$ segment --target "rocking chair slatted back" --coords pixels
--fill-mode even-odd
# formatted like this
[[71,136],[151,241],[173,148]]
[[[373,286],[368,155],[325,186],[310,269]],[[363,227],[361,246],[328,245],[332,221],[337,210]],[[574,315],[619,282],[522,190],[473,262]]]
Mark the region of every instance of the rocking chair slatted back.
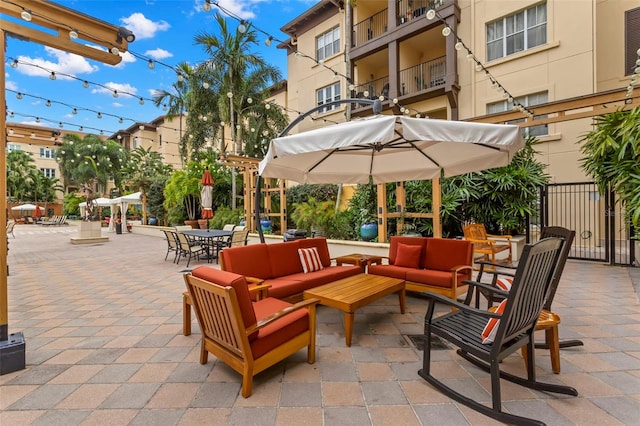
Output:
[[501,321],[497,333],[504,336],[501,340],[508,341],[520,334],[528,331],[534,327],[546,300],[546,296],[556,270],[563,240],[558,238],[550,238],[541,241],[534,246],[526,246],[523,257],[516,272],[509,295],[510,300],[507,304],[503,316],[509,321]]

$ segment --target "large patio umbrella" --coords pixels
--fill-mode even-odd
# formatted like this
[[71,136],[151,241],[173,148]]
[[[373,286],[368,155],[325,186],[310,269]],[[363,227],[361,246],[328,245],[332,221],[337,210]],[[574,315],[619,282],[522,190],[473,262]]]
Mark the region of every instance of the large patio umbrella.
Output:
[[201,201],[202,219],[209,219],[213,217],[212,204],[212,194],[214,182],[208,168],[205,168],[201,182],[203,186],[201,190]]
[[514,153],[524,146],[519,127],[514,125],[501,125],[429,119],[420,119],[398,116],[378,115],[371,117],[321,128],[272,140],[265,158],[259,163],[259,174],[263,177],[282,178],[302,183],[318,184],[323,183],[368,183],[370,178],[376,184],[390,182],[440,178],[441,174],[447,177],[507,165],[512,160]]
[[42,208],[36,205],[29,203],[25,204],[24,204],[12,207],[11,210],[16,211],[34,211],[37,209],[42,209]]
[[[524,146],[519,127],[514,125],[502,125],[430,119],[419,119],[402,116],[376,115],[371,117],[321,128],[293,135],[280,137],[272,140],[265,158],[259,163],[259,174],[263,177],[287,179],[302,183],[318,184],[323,183],[347,184],[352,183],[367,183],[371,180],[376,184],[402,181],[436,179],[508,165],[518,150]],[[439,219],[440,197],[434,194],[433,206],[434,218],[434,236],[440,233]]]

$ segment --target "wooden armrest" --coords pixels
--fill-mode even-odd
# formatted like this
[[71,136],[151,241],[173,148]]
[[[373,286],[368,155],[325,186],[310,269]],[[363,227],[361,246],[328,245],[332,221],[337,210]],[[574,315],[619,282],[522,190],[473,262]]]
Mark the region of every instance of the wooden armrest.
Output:
[[320,301],[317,299],[307,299],[290,306],[279,311],[263,319],[253,326],[246,329],[247,336],[254,332],[260,329],[265,327],[278,319],[298,310],[306,308],[315,309],[315,305]]
[[268,297],[268,291],[271,286],[270,284],[266,284],[262,285],[251,285],[248,287],[250,294],[256,294],[256,300],[261,300],[267,297]]
[[501,239],[510,241],[512,238],[512,236],[510,235],[499,235],[487,234],[487,237],[490,238],[497,239]]
[[462,271],[466,269],[472,270],[474,266],[470,265],[458,265],[453,267],[449,270],[453,273],[456,273]]
[[260,284],[265,281],[263,279],[247,276],[245,276],[246,281],[250,284]]

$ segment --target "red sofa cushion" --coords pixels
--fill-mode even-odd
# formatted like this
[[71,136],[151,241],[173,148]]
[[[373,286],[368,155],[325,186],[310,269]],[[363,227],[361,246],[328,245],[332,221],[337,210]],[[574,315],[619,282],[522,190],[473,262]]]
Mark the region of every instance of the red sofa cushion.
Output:
[[273,277],[267,244],[262,243],[224,249],[220,254],[223,258],[225,270],[242,275],[263,279],[267,279]]
[[[254,359],[264,355],[271,350],[281,345],[309,329],[309,317],[307,309],[301,309],[277,320],[265,327],[259,330],[257,338],[251,342],[251,349]],[[278,311],[286,308],[292,306],[291,304],[275,298],[269,297],[252,304],[257,318],[261,320]]]
[[[398,244],[413,245],[417,245],[422,247],[422,253],[424,253],[424,248],[426,244],[427,239],[423,237],[394,236],[390,237],[389,258],[389,264],[395,265],[397,257]],[[423,262],[421,261],[418,267],[423,268]]]
[[[291,242],[285,242],[281,243],[267,244],[267,248],[269,253],[269,257],[271,272],[272,273],[271,277],[275,278],[292,274],[302,272],[302,267],[298,251],[299,245],[295,241]],[[250,257],[248,262],[252,263],[253,261]]]
[[368,273],[370,274],[384,276],[392,278],[402,279],[406,279],[406,275],[408,268],[391,265],[368,265]]
[[[245,329],[257,323],[256,317],[250,297],[248,289],[248,284],[244,276],[206,266],[200,266],[193,269],[191,273],[193,276],[223,287],[232,287],[235,291]],[[257,331],[249,336],[250,341],[255,340],[258,336]]]
[[297,280],[301,282],[304,287],[304,290],[352,276],[357,275],[362,273],[361,267],[355,266],[333,266],[322,270],[309,273],[302,273],[290,275],[284,278],[288,280]]
[[[426,245],[424,260],[424,268],[429,270],[450,271],[453,267],[463,265],[472,265],[472,255],[473,247],[471,242],[466,240],[435,238],[429,238]],[[470,270],[466,275],[470,277]]]
[[422,247],[417,245],[408,245],[399,243],[397,246],[397,252],[396,259],[394,263],[395,266],[414,268],[418,268],[419,267],[422,255]]
[[[406,274],[406,280],[409,281],[428,285],[446,288],[452,288],[452,273],[449,271],[443,271],[427,269],[412,269],[408,268]],[[459,273],[459,280],[461,279]]]
[[327,242],[326,238],[322,237],[315,237],[317,238],[312,238],[297,240],[293,242],[298,243],[298,248],[305,248],[316,247],[321,260],[323,266],[327,267],[331,265],[331,260],[330,256]]

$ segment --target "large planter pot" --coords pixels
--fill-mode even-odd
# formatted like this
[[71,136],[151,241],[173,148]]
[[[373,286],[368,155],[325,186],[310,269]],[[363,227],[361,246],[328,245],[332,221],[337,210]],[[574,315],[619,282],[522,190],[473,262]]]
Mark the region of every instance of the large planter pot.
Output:
[[208,229],[208,220],[206,219],[200,219],[196,221],[198,222],[199,229]]
[[270,220],[268,219],[261,219],[260,221],[260,225],[262,229],[263,233],[271,233],[272,229],[272,224]]
[[374,239],[378,236],[378,227],[377,223],[366,223],[360,226],[360,232],[361,238],[365,241],[370,241]]
[[155,217],[149,217],[148,220],[148,225],[157,226],[158,224],[158,219]]
[[199,227],[198,220],[185,220],[184,223],[186,225],[188,225],[192,227],[192,229],[199,229]]

